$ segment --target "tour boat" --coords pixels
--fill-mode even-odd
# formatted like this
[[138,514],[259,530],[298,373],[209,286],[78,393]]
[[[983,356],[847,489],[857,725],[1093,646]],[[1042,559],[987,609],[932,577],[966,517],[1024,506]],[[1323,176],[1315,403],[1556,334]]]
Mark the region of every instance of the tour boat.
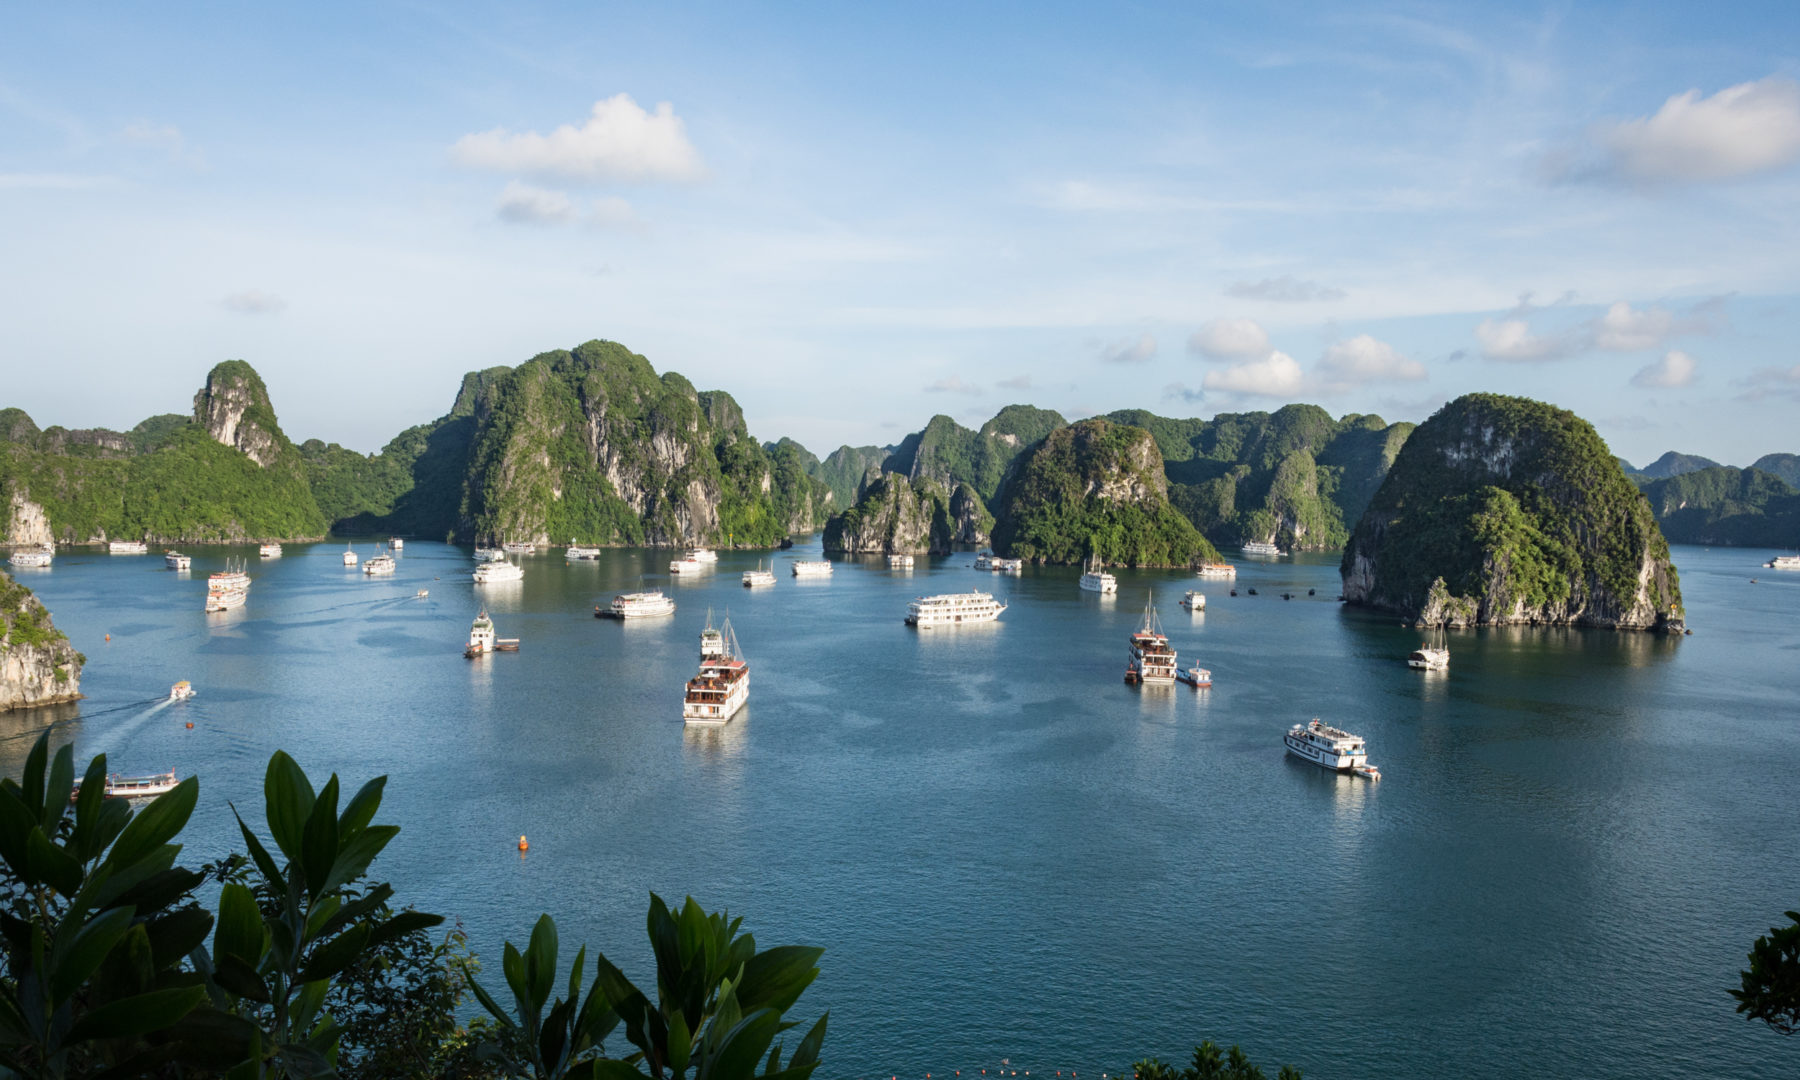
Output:
[[507,541],[502,544],[502,552],[510,554],[530,554],[536,552],[536,544],[529,542],[517,542]]
[[596,560],[600,557],[601,549],[597,547],[578,545],[572,539],[565,552],[566,560]]
[[1096,554],[1084,563],[1083,573],[1079,580],[1079,586],[1082,590],[1095,592],[1105,595],[1117,594],[1117,578],[1104,570],[1102,562]]
[[197,692],[188,680],[181,680],[172,685],[169,697],[169,701],[182,701],[193,697]]
[[616,595],[608,608],[595,607],[595,617],[609,617],[623,620],[671,615],[675,610],[676,604],[659,590]]
[[259,546],[259,556],[262,558],[277,558],[282,556],[283,552],[281,544],[277,543],[266,543]]
[[1407,661],[1410,668],[1418,670],[1441,671],[1448,669],[1450,654],[1444,640],[1442,627],[1438,627],[1432,640],[1410,653]]
[[1283,737],[1288,753],[1329,770],[1340,772],[1353,772],[1379,779],[1379,772],[1368,764],[1366,748],[1362,738],[1330,726],[1315,718],[1307,725],[1294,724]]
[[793,577],[829,577],[833,572],[833,564],[827,560],[796,560],[791,567]]
[[390,554],[379,553],[370,557],[363,565],[362,570],[365,575],[372,576],[393,574],[396,570],[397,564]]
[[701,653],[698,674],[687,682],[684,695],[682,715],[685,724],[716,725],[727,723],[746,704],[749,686],[747,661],[743,658],[728,618],[719,629],[713,628],[710,617],[701,638]]
[[358,556],[350,545],[347,544],[346,550],[342,554],[342,562],[345,567],[356,567],[358,563]]
[[699,573],[706,569],[706,565],[699,560],[688,555],[670,562],[669,567],[670,572],[674,574],[692,574]]
[[191,569],[191,557],[173,550],[167,550],[165,554],[165,568],[181,571]]
[[415,595],[415,598],[420,599],[426,599],[429,595],[429,591],[425,589],[419,589]]
[[1180,602],[1181,606],[1192,612],[1200,612],[1206,609],[1206,598],[1205,594],[1196,590],[1187,590]]
[[1126,681],[1132,683],[1171,685],[1176,681],[1177,655],[1162,632],[1155,613],[1152,596],[1147,599],[1143,625],[1129,636],[1129,658]]
[[1233,565],[1225,563],[1206,562],[1201,564],[1196,573],[1198,577],[1212,579],[1230,579],[1236,577],[1236,569]]
[[1765,567],[1779,569],[1800,570],[1800,555],[1779,555],[1764,565]]
[[48,567],[52,565],[55,550],[49,544],[36,549],[14,551],[9,558],[9,564],[18,567]]
[[524,575],[523,569],[520,565],[501,560],[483,563],[473,571],[472,577],[474,584],[489,584],[521,581]]
[[894,553],[888,555],[886,560],[888,567],[898,569],[911,569],[914,565],[914,557],[910,554]]
[[1178,680],[1200,690],[1212,687],[1212,676],[1210,670],[1196,665],[1178,672]]
[[397,552],[404,550],[404,540],[399,537],[391,537],[389,541],[389,547],[391,551]]
[[114,540],[109,543],[108,548],[109,554],[120,555],[139,555],[148,553],[148,544],[143,541]]
[[[129,799],[150,798],[161,795],[173,790],[180,784],[172,770],[166,773],[151,776],[131,777],[114,774],[107,777],[103,789],[105,798],[122,798]],[[72,804],[79,796],[81,782],[77,781],[71,793]]]
[[684,557],[701,563],[712,564],[718,562],[718,556],[716,552],[710,549],[702,548],[696,548],[687,550]]
[[743,572],[742,578],[743,585],[748,588],[768,586],[775,586],[777,580],[771,569],[766,569],[759,564],[757,568]]
[[473,621],[467,647],[464,654],[466,658],[474,659],[491,652],[502,651],[518,651],[519,639],[497,639],[495,625],[485,611],[480,611]]
[[966,593],[943,594],[915,599],[910,605],[904,621],[907,625],[927,629],[937,626],[993,622],[1008,606],[997,601],[991,594],[975,591]]
[[1241,550],[1244,554],[1263,556],[1280,556],[1284,554],[1276,544],[1262,541],[1252,541],[1242,545]]
[[234,569],[229,561],[226,570],[209,575],[208,592],[205,603],[205,610],[208,614],[242,606],[246,601],[251,581],[242,562],[238,563]]
[[479,562],[499,561],[505,558],[505,552],[501,549],[477,544],[474,553],[475,559]]

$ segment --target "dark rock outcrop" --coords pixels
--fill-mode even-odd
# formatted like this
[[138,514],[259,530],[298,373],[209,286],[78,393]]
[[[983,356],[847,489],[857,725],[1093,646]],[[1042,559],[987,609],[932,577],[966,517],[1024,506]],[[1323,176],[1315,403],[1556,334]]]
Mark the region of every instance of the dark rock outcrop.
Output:
[[49,613],[31,591],[0,572],[0,712],[79,700],[79,681],[85,659],[53,625]]
[[950,510],[952,498],[940,484],[928,479],[912,481],[899,474],[885,474],[868,486],[856,506],[830,519],[822,541],[825,551],[850,554],[935,554],[951,552],[955,529]]

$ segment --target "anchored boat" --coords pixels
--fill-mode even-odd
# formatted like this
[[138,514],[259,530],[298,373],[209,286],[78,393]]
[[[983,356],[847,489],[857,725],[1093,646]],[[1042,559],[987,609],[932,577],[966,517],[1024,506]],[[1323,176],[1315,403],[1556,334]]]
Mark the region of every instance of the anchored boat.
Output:
[[747,588],[774,586],[777,580],[771,569],[764,568],[760,563],[757,568],[745,571],[742,576],[742,583]]
[[226,570],[210,575],[208,581],[208,592],[204,608],[207,613],[215,613],[242,606],[246,602],[251,580],[247,574],[245,566],[241,561],[234,567],[229,561]]
[[1177,655],[1162,631],[1154,609],[1152,593],[1147,598],[1143,624],[1129,636],[1129,659],[1125,682],[1135,684],[1171,685],[1176,681]]
[[1416,670],[1441,671],[1448,669],[1450,653],[1444,640],[1444,630],[1440,625],[1431,640],[1409,654],[1408,666]]
[[833,564],[827,560],[797,560],[792,565],[791,569],[794,577],[830,577],[833,571]]
[[384,553],[379,553],[367,559],[362,568],[364,574],[370,576],[380,576],[394,574],[398,565],[391,555]]
[[713,628],[709,611],[707,626],[701,636],[701,651],[699,671],[685,686],[682,715],[685,723],[700,725],[720,725],[728,722],[748,702],[748,663],[743,657],[728,619],[717,629]]
[[501,639],[497,637],[495,625],[485,611],[480,611],[472,623],[469,640],[464,654],[466,658],[475,659],[492,652],[503,651],[519,651],[519,639]]
[[938,626],[993,622],[1008,606],[997,601],[991,594],[975,591],[966,593],[944,594],[917,598],[910,604],[905,623],[923,630]]
[[143,541],[114,540],[109,543],[108,550],[110,554],[119,555],[140,555],[148,553],[148,544]]
[[14,551],[9,558],[9,564],[18,567],[48,567],[52,565],[54,554],[54,548],[47,544],[35,549]]
[[502,560],[483,563],[473,571],[472,579],[475,584],[491,584],[521,581],[524,575],[523,568],[517,564]]
[[1192,612],[1203,612],[1206,607],[1206,598],[1205,594],[1196,590],[1187,590],[1180,602],[1181,606]]
[[595,607],[595,616],[599,618],[615,618],[623,620],[671,615],[675,610],[675,602],[658,590],[616,595],[608,608]]
[[[180,784],[172,770],[162,774],[134,777],[112,774],[107,777],[104,786],[104,797],[134,799],[155,797],[173,790]],[[71,793],[71,804],[79,798],[81,784],[77,781]]]
[[1332,771],[1356,774],[1371,779],[1380,779],[1379,770],[1368,763],[1365,744],[1362,738],[1328,725],[1316,718],[1306,725],[1294,724],[1283,738],[1288,752],[1301,759]]
[[1084,563],[1083,572],[1078,582],[1080,589],[1107,595],[1117,594],[1117,581],[1115,576],[1104,570],[1102,560],[1095,554]]

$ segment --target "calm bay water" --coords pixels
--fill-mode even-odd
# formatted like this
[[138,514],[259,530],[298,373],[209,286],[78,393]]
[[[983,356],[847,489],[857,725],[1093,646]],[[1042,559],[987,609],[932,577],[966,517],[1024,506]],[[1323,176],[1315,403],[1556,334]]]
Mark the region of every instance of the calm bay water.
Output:
[[[1115,1072],[1141,1053],[1180,1061],[1200,1038],[1240,1042],[1258,1061],[1295,1063],[1313,1078],[1559,1075],[1594,1077],[1793,1076],[1800,1047],[1736,1017],[1729,996],[1750,941],[1799,901],[1800,575],[1761,569],[1764,551],[1676,548],[1692,638],[1572,631],[1453,632],[1448,675],[1416,674],[1400,661],[1418,637],[1387,618],[1340,607],[1335,557],[1240,563],[1239,592],[1171,572],[1122,572],[1115,602],[1077,591],[1072,568],[978,575],[966,553],[895,573],[876,560],[844,562],[827,581],[796,581],[777,557],[778,586],[750,593],[738,581],[758,555],[729,553],[699,581],[668,579],[668,552],[616,551],[591,564],[529,556],[521,585],[474,587],[465,550],[410,543],[393,578],[366,580],[327,542],[261,564],[249,551],[197,550],[191,575],[163,571],[160,558],[63,552],[51,571],[21,574],[90,661],[80,706],[0,716],[0,761],[12,775],[43,722],[119,771],[199,773],[203,797],[186,839],[195,862],[237,847],[228,799],[259,821],[262,770],[273,749],[288,749],[315,778],[391,776],[382,817],[404,831],[375,867],[410,904],[459,917],[497,982],[500,945],[549,910],[568,950],[585,940],[640,979],[649,973],[643,918],[649,890],[732,909],[763,944],[824,944],[823,973],[799,1013],[832,1009],[826,1076],[914,1078],[987,1070]],[[750,706],[725,729],[683,730],[678,704],[709,606],[729,614],[754,671]],[[1151,587],[1175,647],[1215,671],[1211,692],[1124,686],[1125,642]],[[1330,775],[1283,755],[1280,733],[1316,715],[1368,737],[1380,785]],[[998,625],[919,633],[900,623],[913,595],[979,587],[1012,603]],[[667,588],[680,604],[673,619],[626,625],[591,618],[592,605],[645,583]],[[245,610],[203,616],[205,574],[248,553],[255,584]],[[470,619],[483,604],[523,651],[471,663],[460,656]],[[188,703],[153,705],[182,677],[201,691]],[[1175,605],[1190,586],[1210,595],[1204,616]]]

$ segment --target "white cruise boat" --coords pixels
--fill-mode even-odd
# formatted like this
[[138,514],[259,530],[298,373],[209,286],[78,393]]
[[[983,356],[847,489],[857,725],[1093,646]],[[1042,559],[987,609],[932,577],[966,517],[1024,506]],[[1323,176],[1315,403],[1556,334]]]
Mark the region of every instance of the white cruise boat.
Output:
[[485,610],[478,613],[472,623],[468,644],[464,653],[465,658],[475,659],[493,652],[505,651],[510,652],[518,651],[519,639],[498,639],[494,623]]
[[148,553],[148,544],[143,541],[114,540],[109,543],[108,548],[109,553],[115,555],[140,555]]
[[978,553],[973,564],[973,568],[977,570],[992,570],[995,557],[991,551],[984,550]]
[[345,567],[356,567],[358,564],[358,557],[352,547],[348,543],[345,550],[342,554],[342,562]]
[[910,605],[905,620],[906,624],[924,629],[940,626],[993,622],[1008,606],[999,602],[989,593],[975,591],[966,593],[943,594],[915,599]]
[[190,570],[191,566],[191,556],[172,550],[167,550],[165,554],[165,568],[180,571]]
[[[174,772],[150,776],[132,777],[113,774],[107,777],[104,784],[104,797],[131,799],[152,798],[173,791],[179,783]],[[72,791],[71,803],[79,796],[80,781],[76,781]]]
[[1117,594],[1117,581],[1115,577],[1104,570],[1102,562],[1097,556],[1092,556],[1084,565],[1083,572],[1078,583],[1082,590],[1095,592],[1105,595]]
[[893,553],[886,556],[887,565],[891,568],[900,569],[911,569],[914,565],[914,556],[910,554],[898,553]]
[[48,567],[52,565],[54,557],[54,548],[48,545],[34,549],[14,551],[9,558],[9,563],[16,567]]
[[742,576],[743,585],[748,588],[774,586],[777,580],[771,569],[765,568],[759,564],[757,568],[745,571]]
[[1181,606],[1192,612],[1203,612],[1206,607],[1206,598],[1205,594],[1196,590],[1187,590],[1180,602]]
[[1133,684],[1172,685],[1177,678],[1177,655],[1162,632],[1155,613],[1152,594],[1147,600],[1143,625],[1129,636],[1129,657],[1126,681]]
[[1231,579],[1236,577],[1236,568],[1232,564],[1208,562],[1200,565],[1196,572],[1196,576],[1208,579]]
[[600,557],[601,551],[599,547],[579,545],[572,539],[566,550],[565,556],[567,560],[573,561],[584,560],[596,560]]
[[474,557],[477,562],[485,562],[498,561],[505,558],[506,552],[499,548],[477,544],[474,551]]
[[1306,725],[1294,724],[1283,738],[1288,752],[1301,759],[1332,771],[1358,774],[1373,779],[1379,779],[1379,771],[1368,763],[1366,747],[1362,738],[1330,726],[1316,718]]
[[715,564],[718,560],[718,555],[714,550],[703,548],[694,548],[687,551],[684,557],[705,564]]
[[404,550],[404,540],[399,537],[391,537],[389,541],[389,547],[391,551],[398,552]]
[[1261,556],[1280,556],[1284,554],[1277,545],[1273,543],[1258,541],[1253,541],[1242,545],[1240,550],[1246,554]]
[[378,553],[365,561],[361,571],[368,576],[382,576],[394,574],[398,565],[391,555],[384,553]]
[[259,546],[259,556],[262,558],[280,558],[283,554],[282,544],[277,543],[266,543]]
[[713,629],[710,618],[702,634],[699,671],[685,686],[682,715],[685,724],[720,725],[728,722],[747,702],[749,683],[747,661],[743,658],[728,618],[720,629]]
[[501,560],[483,563],[474,570],[472,577],[474,584],[491,584],[521,581],[524,575],[523,568],[517,564]]
[[791,565],[792,575],[797,578],[804,577],[829,577],[833,572],[833,564],[827,560],[797,560]]
[[1794,570],[1800,570],[1800,555],[1779,555],[1764,565],[1768,568]]
[[530,554],[535,553],[536,547],[535,543],[506,541],[502,545],[503,552],[507,554]]
[[1407,663],[1410,667],[1417,670],[1440,671],[1447,670],[1450,659],[1450,653],[1444,640],[1443,629],[1439,627],[1431,640],[1409,654]]
[[707,569],[707,565],[689,555],[672,561],[669,565],[669,571],[673,574],[697,574]]
[[675,610],[675,602],[659,590],[616,595],[608,608],[595,607],[595,617],[608,617],[624,620],[671,615]]
[[242,562],[233,567],[228,561],[226,570],[209,575],[205,611],[209,613],[220,612],[245,605],[251,581]]

